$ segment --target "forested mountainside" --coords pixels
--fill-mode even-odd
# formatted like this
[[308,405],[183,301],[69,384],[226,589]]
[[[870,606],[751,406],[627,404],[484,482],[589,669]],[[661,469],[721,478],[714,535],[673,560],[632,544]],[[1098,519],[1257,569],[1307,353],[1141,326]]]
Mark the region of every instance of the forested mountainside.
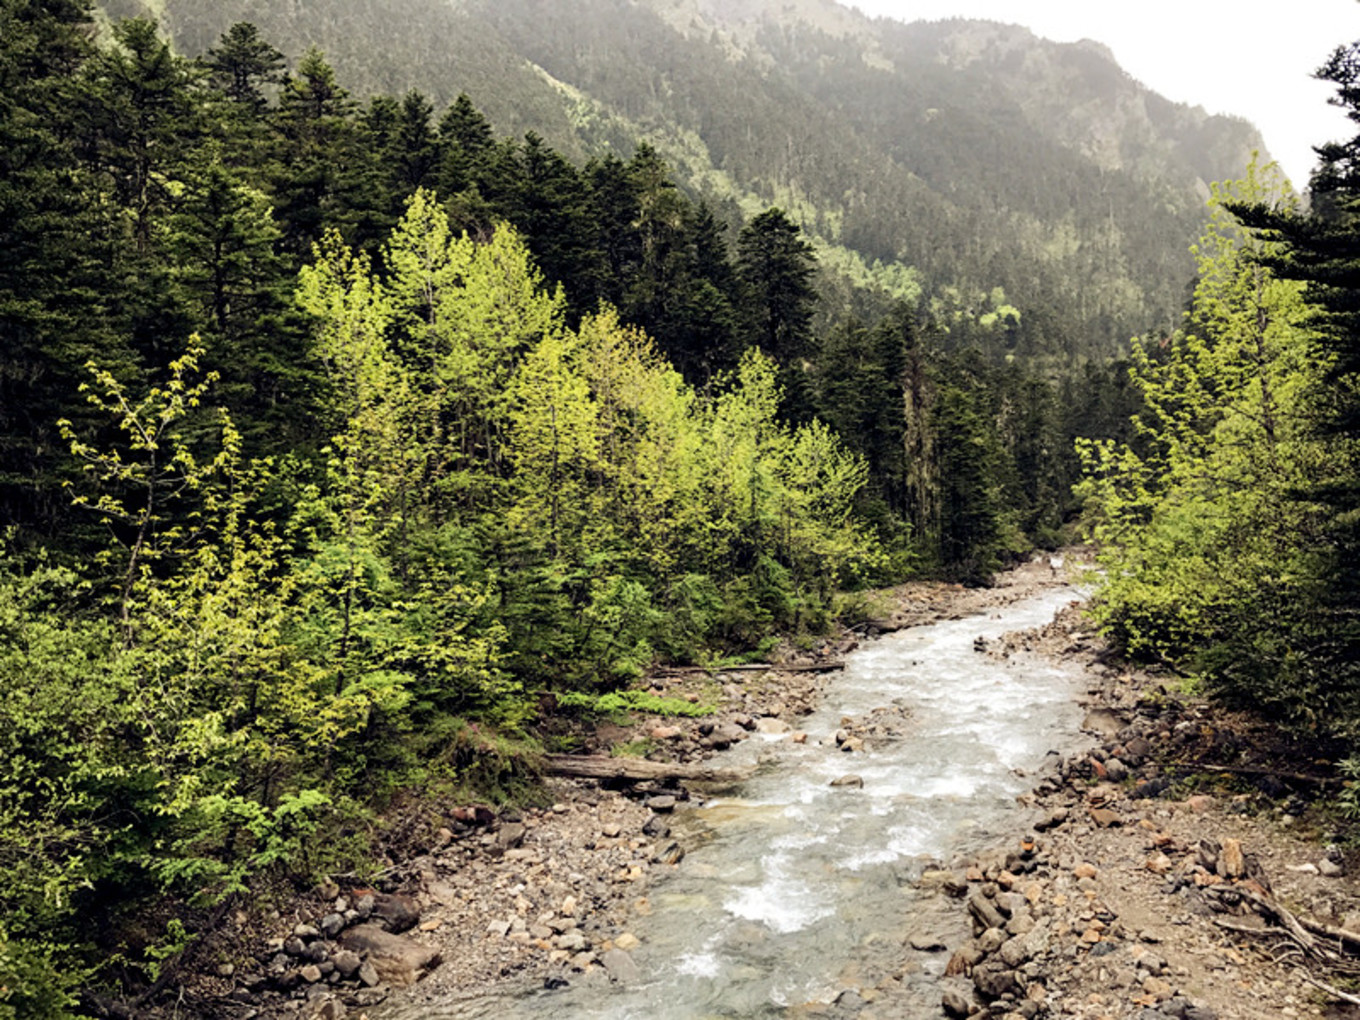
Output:
[[[1205,188],[1218,145],[1192,113],[1142,104],[1148,131],[1092,148],[1099,107],[1039,127],[1042,97],[1019,102],[1000,83],[1075,54],[1111,70],[1093,47],[1048,47],[1016,31],[966,24],[897,29],[806,2],[783,30],[681,6],[591,5],[595,28],[565,20],[558,6],[234,5],[163,5],[164,24],[111,3],[99,24],[88,0],[0,0],[0,677],[0,1017],[106,1014],[97,995],[168,995],[175,959],[248,891],[370,865],[377,815],[406,796],[503,796],[531,781],[544,750],[572,750],[573,728],[627,709],[689,715],[704,709],[650,692],[648,672],[818,646],[838,623],[869,616],[864,590],[915,575],[984,584],[998,564],[1070,535],[1075,479],[1110,571],[1098,619],[1122,651],[1198,674],[1217,694],[1348,746],[1360,726],[1357,659],[1355,144],[1326,148],[1307,214],[1271,167],[1224,167],[1234,184]],[[848,80],[906,82],[911,46],[926,48],[915,137]],[[986,38],[1015,41],[1022,56],[977,87],[954,71]],[[435,71],[453,49],[489,84],[485,110]],[[850,241],[896,218],[881,244],[920,248],[889,265]],[[1139,324],[1150,329],[1119,366],[1096,357]],[[1354,49],[1329,72],[1353,110]],[[1167,265],[1164,278],[1132,276],[1138,258]]]
[[[506,136],[531,129],[571,159],[612,151],[626,159],[639,140],[650,142],[673,167],[682,186],[732,225],[770,204],[780,204],[818,244],[827,288],[864,313],[881,312],[889,300],[924,297],[953,346],[979,345],[994,356],[1117,355],[1134,332],[1175,325],[1193,266],[1185,250],[1206,219],[1207,182],[1237,178],[1261,140],[1251,125],[1172,103],[1135,83],[1097,44],[1054,45],[1019,27],[964,21],[912,24],[870,20],[826,0],[789,5],[620,0],[467,2],[432,0],[270,3],[259,0],[164,0],[164,19],[182,53],[202,53],[233,21],[248,20],[290,57],[317,44],[356,94],[421,89],[438,109],[464,91]],[[112,0],[109,11],[124,15],[144,8],[133,0]]]

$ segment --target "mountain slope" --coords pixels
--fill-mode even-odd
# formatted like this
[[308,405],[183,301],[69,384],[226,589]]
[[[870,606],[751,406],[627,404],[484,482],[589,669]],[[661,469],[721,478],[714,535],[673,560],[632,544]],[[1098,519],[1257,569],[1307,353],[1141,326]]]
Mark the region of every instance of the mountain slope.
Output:
[[1131,79],[1097,43],[1054,44],[1018,27],[962,20],[907,25],[864,17],[829,0],[462,0],[456,4],[431,0],[292,0],[166,0],[167,23],[184,52],[199,52],[233,21],[249,20],[289,55],[319,44],[357,93],[424,89],[439,105],[466,90],[503,133],[533,130],[574,159],[648,140],[672,163],[683,186],[736,222],[769,203],[784,206],[818,242],[824,263],[877,298],[860,304],[867,309],[924,292],[937,322],[950,329],[953,342],[1023,356],[1111,354],[1134,332],[1175,323],[1193,265],[1185,249],[1203,224],[1208,181],[1238,177],[1261,140],[1250,124],[1168,102]]

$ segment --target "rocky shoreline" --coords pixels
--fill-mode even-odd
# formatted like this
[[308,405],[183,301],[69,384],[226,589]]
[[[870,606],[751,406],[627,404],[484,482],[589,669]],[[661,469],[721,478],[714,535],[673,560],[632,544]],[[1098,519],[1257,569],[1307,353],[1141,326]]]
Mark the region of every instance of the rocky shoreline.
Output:
[[[1087,669],[1091,749],[1062,761],[1026,798],[1036,808],[1034,829],[975,859],[922,863],[916,908],[924,918],[956,911],[972,925],[973,937],[956,943],[916,929],[903,935],[899,967],[876,985],[850,983],[835,1002],[797,1007],[796,1015],[899,1017],[904,974],[933,970],[932,959],[949,954],[936,1015],[979,1018],[1079,1017],[1094,1020],[1224,1020],[1348,1014],[1327,1011],[1289,970],[1261,956],[1262,941],[1214,923],[1251,914],[1246,896],[1284,894],[1338,926],[1360,903],[1338,860],[1253,812],[1251,796],[1167,798],[1182,791],[1163,764],[1217,722],[1206,707],[1167,696],[1156,679],[1108,662],[1076,609],[1047,627],[974,648],[979,655],[1041,654],[1080,661]],[[550,779],[551,807],[496,812],[475,806],[452,809],[419,852],[368,887],[336,882],[267,919],[269,932],[254,931],[244,914],[232,919],[245,962],[222,963],[194,991],[203,1015],[240,1018],[358,1016],[395,994],[408,1003],[447,1001],[474,995],[639,979],[630,924],[650,912],[649,887],[684,856],[684,845],[671,837],[671,815],[690,795],[679,785]],[[775,670],[737,675],[686,674],[654,678],[652,693],[722,704],[712,716],[697,720],[639,718],[632,726],[601,726],[588,742],[590,751],[624,747],[659,761],[699,762],[757,732],[800,742],[799,720],[814,710],[827,673]],[[824,664],[853,649],[862,636],[990,611],[1069,580],[1038,560],[1009,572],[988,590],[922,583],[885,592],[890,611],[853,633],[784,659],[784,665]],[[864,738],[899,732],[905,722],[890,712],[850,721],[835,743],[852,752]]]
[[[941,1005],[946,1016],[979,1020],[1060,1017],[1118,1020],[1263,1020],[1309,1016],[1350,1017],[1354,1006],[1329,1002],[1307,970],[1320,961],[1305,959],[1288,925],[1331,933],[1360,926],[1360,902],[1340,851],[1324,849],[1291,829],[1303,804],[1297,796],[1283,802],[1258,792],[1194,793],[1179,777],[1195,775],[1199,766],[1171,764],[1235,741],[1222,739],[1239,722],[1197,700],[1170,695],[1158,678],[1102,662],[1100,643],[1085,632],[1079,615],[1071,612],[1041,631],[1015,635],[984,654],[1003,655],[1029,651],[1083,659],[1091,679],[1085,728],[1097,740],[1089,750],[1061,761],[1027,798],[1041,813],[1032,830],[989,854],[922,877],[946,896],[956,896],[971,921],[974,936],[952,949]],[[1240,769],[1264,778],[1270,769]]]

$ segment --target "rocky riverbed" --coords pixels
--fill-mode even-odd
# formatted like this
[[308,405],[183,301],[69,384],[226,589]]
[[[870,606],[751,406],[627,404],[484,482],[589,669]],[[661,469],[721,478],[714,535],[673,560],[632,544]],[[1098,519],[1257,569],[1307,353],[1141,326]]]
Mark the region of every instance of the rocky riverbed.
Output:
[[[790,1015],[913,1017],[921,974],[945,970],[933,1015],[1207,1020],[1344,1014],[1301,977],[1266,931],[1278,920],[1252,910],[1251,897],[1277,897],[1326,926],[1360,928],[1346,916],[1360,907],[1340,856],[1292,833],[1284,806],[1249,793],[1192,793],[1165,765],[1221,723],[1205,706],[1167,695],[1158,680],[1103,661],[1103,650],[1074,607],[1046,628],[975,645],[977,656],[1050,655],[1087,665],[1090,750],[1063,759],[1027,796],[1035,825],[977,858],[918,862],[912,923],[896,936],[901,948],[867,967],[847,960],[843,991],[831,999],[792,1007]],[[690,793],[678,786],[549,780],[550,807],[497,812],[473,805],[451,809],[421,848],[370,884],[335,881],[264,920],[234,917],[236,955],[203,975],[194,992],[201,1016],[355,1016],[400,1002],[452,1002],[500,988],[505,994],[567,985],[638,981],[636,926],[651,912],[651,886],[687,852],[686,826],[673,826]],[[654,678],[653,692],[722,704],[713,716],[699,720],[639,719],[631,726],[603,726],[589,738],[594,750],[621,746],[659,760],[697,761],[750,738],[807,741],[798,724],[816,707],[827,673],[776,670],[728,675],[685,674]],[[814,649],[783,653],[783,664],[807,666],[836,659],[875,634],[938,620],[985,614],[1068,579],[1044,559],[1005,574],[990,590],[921,583],[884,593],[881,616]],[[832,738],[850,762],[867,741],[910,738],[911,720],[891,705],[845,722]]]
[[[1308,1016],[1351,1016],[1353,1009],[1312,982],[1325,976],[1326,961],[1306,955],[1303,941],[1326,941],[1360,926],[1360,901],[1341,851],[1318,844],[1316,832],[1299,832],[1294,814],[1307,808],[1299,795],[1285,796],[1276,769],[1195,763],[1227,748],[1233,760],[1251,743],[1239,737],[1244,721],[1168,692],[1162,679],[1101,662],[1103,650],[1075,611],[1040,631],[1016,635],[981,653],[1005,656],[1026,650],[1083,659],[1091,679],[1085,727],[1094,737],[1090,751],[1061,761],[1028,797],[1040,814],[1032,829],[990,853],[923,876],[923,894],[956,897],[973,927],[973,937],[953,947],[941,1006],[947,1016],[985,1018],[1078,1017],[1106,1020],[1269,1020]],[[1250,789],[1250,782],[1207,788],[1201,766],[1268,784],[1273,797]]]

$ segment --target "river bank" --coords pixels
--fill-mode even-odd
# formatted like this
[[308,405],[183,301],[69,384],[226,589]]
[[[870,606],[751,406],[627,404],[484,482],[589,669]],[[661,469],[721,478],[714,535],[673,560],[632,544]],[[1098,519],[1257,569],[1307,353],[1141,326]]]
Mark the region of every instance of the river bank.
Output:
[[[615,784],[550,778],[544,782],[552,803],[543,807],[497,812],[473,806],[451,810],[441,824],[424,824],[425,837],[407,837],[416,850],[371,883],[337,881],[262,917],[237,912],[214,943],[215,964],[203,967],[191,993],[199,1014],[240,1018],[300,1015],[353,1016],[375,1007],[408,983],[416,986],[398,997],[444,1002],[501,988],[513,991],[632,977],[633,927],[650,913],[649,889],[685,852],[670,832],[677,802],[683,811],[690,789],[661,783]],[[775,670],[710,675],[693,673],[653,678],[652,693],[719,705],[714,714],[696,721],[639,717],[628,727],[605,723],[585,737],[585,751],[644,751],[652,760],[700,761],[747,740],[806,740],[797,727],[816,707],[829,673]],[[833,662],[874,636],[928,623],[986,614],[1067,583],[1070,573],[1042,559],[1005,572],[991,588],[976,589],[936,582],[910,583],[876,594],[875,614],[858,627],[809,648],[777,651],[781,667]],[[904,725],[887,711],[851,723],[846,751]],[[355,966],[356,959],[380,956],[370,937],[375,926],[396,930],[381,974]]]
[[[1219,723],[1205,707],[1166,695],[1157,679],[1110,664],[1079,614],[1071,610],[1043,629],[974,643],[971,654],[984,657],[1047,656],[1084,670],[1089,746],[1068,755],[1023,798],[1032,809],[1022,827],[981,855],[944,861],[921,858],[904,872],[902,917],[880,925],[823,996],[790,1004],[787,1015],[880,1017],[960,1015],[1212,1020],[1329,1015],[1297,976],[1259,955],[1270,943],[1214,923],[1243,921],[1219,891],[1252,882],[1339,924],[1360,905],[1339,863],[1265,816],[1249,795],[1189,797],[1164,774],[1167,757]],[[604,991],[648,979],[643,944],[655,886],[709,835],[684,787],[549,780],[552,805],[513,813],[461,808],[432,833],[430,848],[395,867],[373,891],[339,883],[275,918],[262,948],[255,932],[253,959],[243,966],[225,964],[202,1000],[221,1016],[497,1016],[502,1002],[545,990]],[[644,749],[653,759],[687,761],[709,758],[730,746],[833,741],[850,763],[863,742],[911,736],[912,718],[889,705],[843,721],[840,732],[807,734],[798,727],[816,708],[829,673],[775,671],[713,678],[694,674],[654,678],[654,694],[722,700],[719,712],[702,720],[639,719],[631,726],[603,726],[590,736],[592,748]],[[989,590],[913,584],[890,592],[887,611],[862,630],[784,657],[802,666],[850,653],[865,636],[938,620],[979,619],[1068,581],[1044,560],[1007,573]],[[400,930],[385,947],[374,943],[374,925]]]
[[957,895],[973,926],[973,937],[951,947],[950,980],[941,997],[945,1015],[976,1018],[1054,1016],[1108,1020],[1267,1020],[1312,1016],[1353,1017],[1360,1011],[1326,983],[1349,983],[1329,972],[1330,961],[1354,972],[1352,931],[1360,927],[1360,900],[1347,855],[1301,816],[1322,788],[1309,760],[1278,760],[1284,749],[1269,727],[1177,692],[1167,679],[1105,661],[1102,643],[1086,634],[1077,614],[1068,614],[1038,632],[1013,635],[988,653],[1001,656],[1034,651],[1083,662],[1090,680],[1085,727],[1094,737],[1090,750],[1061,761],[1028,798],[1041,815],[1030,831],[938,878],[938,889]]

